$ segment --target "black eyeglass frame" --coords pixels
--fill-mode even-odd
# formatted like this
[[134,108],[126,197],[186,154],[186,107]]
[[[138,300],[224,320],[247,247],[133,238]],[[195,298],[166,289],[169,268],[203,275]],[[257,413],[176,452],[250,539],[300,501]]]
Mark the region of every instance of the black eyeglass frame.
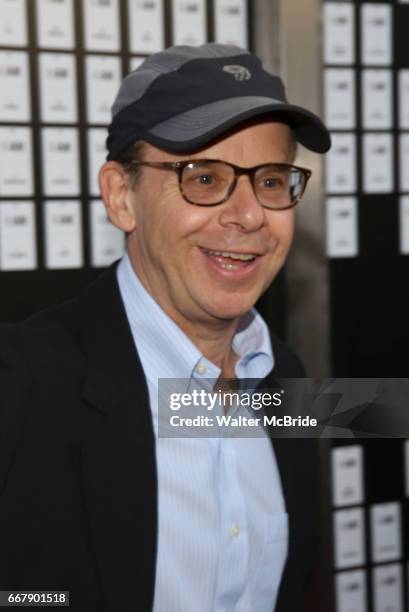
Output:
[[[154,168],[171,170],[177,172],[180,192],[184,199],[190,204],[205,207],[210,207],[219,205],[227,201],[234,191],[237,185],[237,181],[240,176],[244,175],[248,175],[255,196],[260,205],[269,210],[284,210],[295,207],[299,202],[304,194],[308,181],[312,174],[312,170],[291,164],[281,163],[267,163],[247,168],[242,167],[223,160],[213,159],[190,159],[188,160],[170,162],[130,160],[130,163]],[[217,202],[211,204],[207,204],[194,202],[187,197],[183,190],[182,183],[183,170],[190,164],[195,163],[222,163],[230,167],[234,170],[234,178],[224,198]],[[293,202],[288,206],[277,208],[267,206],[260,201],[256,192],[254,181],[256,172],[261,168],[271,166],[281,169],[296,170],[301,172],[304,177],[304,182],[300,193],[295,202]]]

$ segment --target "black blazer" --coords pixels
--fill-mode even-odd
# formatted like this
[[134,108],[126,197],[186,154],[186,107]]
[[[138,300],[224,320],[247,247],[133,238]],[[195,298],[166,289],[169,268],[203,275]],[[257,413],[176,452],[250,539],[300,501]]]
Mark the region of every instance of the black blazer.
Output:
[[[157,544],[157,485],[154,438],[146,382],[130,331],[116,281],[115,266],[111,267],[78,298],[39,314],[21,325],[0,325],[0,590],[70,590],[71,610],[87,612],[143,612],[151,610],[153,601]],[[289,518],[289,553],[278,597],[276,612],[296,612],[301,609],[302,593],[310,567],[314,544],[314,520],[318,515],[318,479],[316,449],[312,440],[276,439],[273,443],[281,477]],[[273,335],[272,339],[276,360],[273,376],[302,376],[298,359]]]

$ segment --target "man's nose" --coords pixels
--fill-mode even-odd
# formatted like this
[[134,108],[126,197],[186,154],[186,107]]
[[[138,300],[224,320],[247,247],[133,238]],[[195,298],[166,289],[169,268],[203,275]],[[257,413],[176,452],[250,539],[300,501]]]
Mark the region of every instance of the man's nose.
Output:
[[256,231],[262,227],[266,220],[266,210],[258,201],[255,194],[249,176],[240,176],[231,195],[227,201],[221,205],[220,221],[223,225],[230,226],[236,226],[241,232],[251,232]]

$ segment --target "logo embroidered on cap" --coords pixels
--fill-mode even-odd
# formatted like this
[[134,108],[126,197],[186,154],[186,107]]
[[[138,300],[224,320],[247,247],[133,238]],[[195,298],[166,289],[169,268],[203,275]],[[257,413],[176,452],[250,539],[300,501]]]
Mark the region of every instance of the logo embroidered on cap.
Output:
[[239,65],[226,65],[223,67],[223,71],[233,75],[235,79],[239,81],[248,80],[252,77],[251,73],[246,67]]

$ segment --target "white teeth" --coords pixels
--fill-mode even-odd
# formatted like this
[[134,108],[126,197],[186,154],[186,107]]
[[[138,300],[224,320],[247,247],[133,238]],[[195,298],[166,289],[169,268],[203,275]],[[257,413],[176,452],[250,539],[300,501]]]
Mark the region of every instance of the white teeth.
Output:
[[255,259],[256,255],[250,254],[245,254],[230,252],[226,252],[214,251],[206,250],[205,252],[212,255],[217,256],[222,256],[228,258],[245,261],[250,261]]
[[238,269],[239,267],[239,266],[232,264],[221,264],[221,267],[228,270]]

